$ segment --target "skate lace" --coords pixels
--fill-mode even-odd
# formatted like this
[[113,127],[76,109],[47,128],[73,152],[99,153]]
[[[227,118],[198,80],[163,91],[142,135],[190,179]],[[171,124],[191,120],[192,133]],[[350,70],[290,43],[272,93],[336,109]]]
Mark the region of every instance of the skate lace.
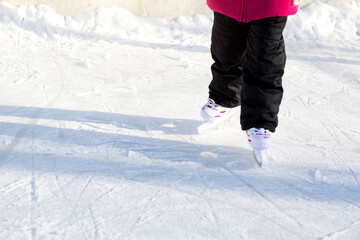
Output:
[[216,111],[220,109],[222,106],[217,104],[211,99],[209,99],[207,105],[207,107],[213,109],[211,110],[216,110]]
[[249,137],[250,135],[254,135],[269,136],[270,135],[270,131],[267,130],[263,128],[251,128],[249,131]]

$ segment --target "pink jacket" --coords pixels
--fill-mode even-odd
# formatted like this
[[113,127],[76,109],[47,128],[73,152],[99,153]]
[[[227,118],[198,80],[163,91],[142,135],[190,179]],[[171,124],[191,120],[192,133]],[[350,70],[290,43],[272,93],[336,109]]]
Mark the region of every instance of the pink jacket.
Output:
[[251,21],[269,17],[284,16],[293,15],[297,12],[299,4],[299,0],[207,0],[207,4],[212,10],[223,14],[236,19],[241,22],[249,22]]

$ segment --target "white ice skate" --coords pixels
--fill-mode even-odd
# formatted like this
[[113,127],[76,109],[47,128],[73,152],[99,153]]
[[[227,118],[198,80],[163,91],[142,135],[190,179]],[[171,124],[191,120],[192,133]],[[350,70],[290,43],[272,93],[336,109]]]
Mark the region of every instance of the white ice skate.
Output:
[[215,127],[226,120],[233,116],[236,111],[236,108],[227,108],[217,104],[212,99],[208,99],[208,102],[202,107],[201,111],[201,115],[204,120],[204,121],[198,128],[198,133],[201,133],[205,131]]
[[271,147],[272,143],[272,133],[269,131],[263,128],[251,128],[246,131],[247,136],[249,144],[253,149],[254,156],[257,163],[261,168],[263,161],[266,161],[267,157],[267,153],[266,150]]

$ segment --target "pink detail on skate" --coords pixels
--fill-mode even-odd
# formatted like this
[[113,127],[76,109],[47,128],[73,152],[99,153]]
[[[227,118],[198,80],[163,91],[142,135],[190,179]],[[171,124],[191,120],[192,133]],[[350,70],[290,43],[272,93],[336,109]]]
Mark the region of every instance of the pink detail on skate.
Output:
[[206,106],[209,108],[211,108],[211,106],[209,105]]
[[226,113],[226,111],[222,111],[219,113]]
[[253,142],[249,139],[248,140],[249,142]]
[[213,116],[217,118],[222,116],[220,115],[215,116]]
[[268,138],[266,135],[264,138]]

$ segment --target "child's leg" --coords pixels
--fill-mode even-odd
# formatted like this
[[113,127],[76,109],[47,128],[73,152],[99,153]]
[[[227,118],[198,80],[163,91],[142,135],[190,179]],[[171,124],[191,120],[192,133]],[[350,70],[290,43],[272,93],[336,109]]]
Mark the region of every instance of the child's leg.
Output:
[[213,79],[209,86],[209,98],[213,99],[218,104],[230,108],[239,106],[241,101],[240,96],[242,81],[243,70],[242,65],[243,58],[245,53],[248,24],[239,22],[222,14],[214,12],[214,23],[212,33],[212,41],[211,50],[212,56],[215,61],[211,68],[213,77]]
[[244,73],[241,97],[241,121],[242,129],[246,130],[253,127],[260,128],[264,128],[274,132],[278,124],[278,119],[277,115],[279,111],[279,107],[283,96],[282,79],[284,72],[286,58],[284,41],[282,33],[287,21],[287,17],[275,17],[258,20],[251,22],[247,42],[247,50],[244,62]]

